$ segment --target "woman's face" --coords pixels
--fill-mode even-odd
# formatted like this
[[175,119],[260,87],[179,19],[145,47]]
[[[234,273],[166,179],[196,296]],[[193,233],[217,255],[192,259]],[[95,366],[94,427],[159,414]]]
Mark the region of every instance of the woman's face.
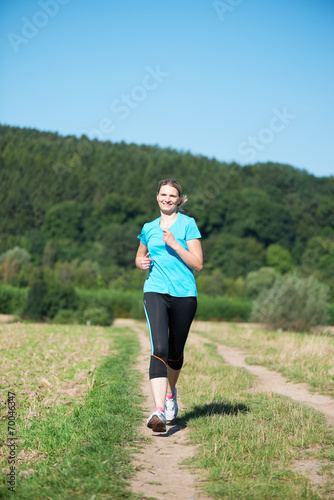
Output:
[[157,199],[161,212],[169,214],[176,212],[178,206],[181,201],[181,197],[180,197],[177,189],[172,186],[168,185],[162,185],[159,192],[157,195]]

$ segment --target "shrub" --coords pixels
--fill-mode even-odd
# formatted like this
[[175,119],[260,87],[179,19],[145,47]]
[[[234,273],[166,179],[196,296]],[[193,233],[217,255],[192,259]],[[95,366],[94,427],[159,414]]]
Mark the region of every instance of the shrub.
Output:
[[252,302],[249,300],[225,297],[212,297],[201,294],[198,298],[198,306],[196,314],[196,320],[211,320],[234,321],[248,321],[252,308]]
[[[123,291],[118,289],[114,290],[88,290],[76,289],[80,299],[80,309],[83,314],[85,310],[92,307],[111,307],[115,317],[122,318],[145,319],[145,315],[143,305],[143,293],[140,291]],[[252,301],[246,299],[225,297],[214,297],[203,294],[200,294],[198,300],[198,307],[195,319],[204,320],[246,321],[248,321],[252,308]]]
[[[142,292],[128,291],[119,290],[119,289],[114,290],[108,289],[89,290],[77,289],[80,299],[80,310],[84,311],[86,309],[92,307],[104,307],[115,317],[131,318],[131,310],[135,310],[139,302],[142,308],[143,296]],[[137,316],[140,313],[136,312]]]
[[220,269],[214,269],[210,274],[204,273],[196,277],[196,282],[199,295],[206,294],[212,296],[222,296],[226,295],[230,297],[243,297],[245,294],[245,282],[243,278],[239,277],[236,279],[224,276]]
[[130,317],[133,319],[144,320],[146,319],[143,304],[143,300],[137,301],[139,300],[135,300],[132,305],[131,309],[130,310]]
[[263,267],[258,270],[248,273],[246,280],[246,295],[252,298],[256,298],[264,290],[268,291],[273,285],[276,279],[277,275],[273,268],[269,267]]
[[68,309],[65,309],[58,311],[54,318],[53,317],[52,323],[59,324],[78,324],[79,322],[78,315],[77,311],[75,311]]
[[37,319],[54,318],[58,312],[64,309],[77,310],[79,303],[78,298],[76,293],[74,287],[57,283],[46,282],[43,278],[39,278],[32,285],[29,290],[26,302],[22,312],[23,316],[33,319]]
[[208,278],[208,280],[206,284],[206,288],[205,292],[210,295],[215,296],[222,296],[224,293],[224,278],[222,273],[220,269],[215,269]]
[[[115,290],[110,293],[112,293],[113,301],[113,305],[116,317],[132,318],[132,311],[135,315],[136,320],[141,315],[140,310],[143,309],[143,292],[135,292],[131,291],[127,292],[118,290]],[[141,317],[144,318],[144,316]]]
[[292,270],[293,266],[291,254],[287,249],[283,248],[278,244],[272,244],[267,248],[266,253],[266,259],[268,266],[274,268],[278,273],[283,274],[288,272]]
[[313,326],[322,325],[327,323],[328,298],[328,287],[316,281],[312,276],[308,278],[300,278],[295,275],[284,278],[278,278],[270,290],[262,292],[254,303],[254,305],[251,316],[252,321],[265,323],[276,329],[280,328],[284,330],[303,331],[307,331]]
[[5,314],[15,314],[19,312],[23,307],[26,300],[27,294],[27,289],[22,289],[16,288],[9,285],[0,285],[0,313]]
[[94,307],[92,308],[86,309],[83,314],[83,318],[84,322],[85,322],[89,321],[91,325],[110,326],[111,324],[113,319],[111,313],[110,315],[110,311],[103,307]]
[[47,286],[45,280],[39,279],[33,283],[29,290],[26,302],[23,310],[21,315],[34,319],[41,319],[46,316],[48,312],[48,308],[46,299],[47,291]]
[[69,285],[64,285],[57,283],[47,284],[47,294],[45,300],[47,304],[47,316],[52,318],[61,310],[65,309],[76,310],[79,305],[79,301],[77,295],[73,286]]
[[[79,298],[79,308],[80,318],[82,322],[90,321],[92,322],[89,318],[85,320],[85,314],[87,314],[87,310],[104,310],[108,317],[108,325],[111,324],[115,315],[114,294],[111,290],[103,289],[88,290],[86,289],[76,289],[77,294]],[[96,315],[101,314],[102,315],[101,311]]]
[[330,325],[334,325],[334,304],[329,304],[327,312],[328,318],[328,324]]

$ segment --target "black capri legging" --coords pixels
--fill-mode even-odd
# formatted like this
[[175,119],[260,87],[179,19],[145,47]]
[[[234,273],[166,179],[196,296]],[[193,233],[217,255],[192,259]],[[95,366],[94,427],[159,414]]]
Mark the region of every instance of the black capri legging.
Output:
[[144,292],[144,307],[148,325],[152,347],[149,374],[150,379],[161,377],[167,377],[167,365],[176,370],[182,369],[183,361],[183,353],[189,330],[195,314],[197,306],[197,297],[174,297],[167,294],[163,294],[152,292]]

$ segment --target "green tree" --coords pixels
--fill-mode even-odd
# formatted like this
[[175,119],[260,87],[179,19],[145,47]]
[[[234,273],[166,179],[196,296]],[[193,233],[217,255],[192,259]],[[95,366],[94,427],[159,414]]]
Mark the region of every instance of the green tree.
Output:
[[64,201],[51,207],[48,211],[45,216],[44,231],[49,238],[67,238],[80,241],[82,238],[83,229],[84,209],[81,205],[73,201]]
[[17,247],[14,248],[9,250],[0,255],[0,264],[6,260],[10,262],[15,262],[17,265],[19,267],[30,262],[31,258],[31,256],[28,251],[23,248]]
[[237,278],[240,276],[245,276],[252,270],[258,269],[263,266],[265,254],[263,247],[255,238],[241,238],[228,234],[222,233],[222,234],[209,237],[203,244],[204,256],[206,256],[206,266],[212,270],[218,267],[226,277]]
[[319,203],[316,214],[317,220],[319,225],[324,228],[328,227],[332,231],[334,231],[334,204],[333,200],[324,200]]
[[278,273],[283,274],[288,272],[292,270],[293,266],[292,259],[290,252],[286,249],[282,248],[279,244],[272,244],[267,248],[266,253],[266,261],[268,266],[274,268]]
[[31,257],[29,253],[25,249],[18,247],[10,249],[0,255],[0,274],[2,282],[6,284],[14,284],[17,275],[23,267],[30,263]]
[[135,255],[138,247],[139,241],[137,237],[140,232],[140,226],[134,226],[130,224],[114,224],[103,229],[101,241],[104,246],[104,251],[101,257],[101,265],[114,265],[122,267],[133,267]]

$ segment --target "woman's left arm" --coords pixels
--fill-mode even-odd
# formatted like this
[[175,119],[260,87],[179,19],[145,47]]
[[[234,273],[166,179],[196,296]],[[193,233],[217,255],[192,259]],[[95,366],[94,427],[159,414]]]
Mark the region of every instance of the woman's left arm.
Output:
[[172,232],[165,228],[163,238],[164,242],[173,249],[184,262],[190,267],[198,272],[202,271],[203,265],[203,256],[201,244],[200,239],[195,239],[187,240],[187,244],[188,250],[178,243],[175,239]]

